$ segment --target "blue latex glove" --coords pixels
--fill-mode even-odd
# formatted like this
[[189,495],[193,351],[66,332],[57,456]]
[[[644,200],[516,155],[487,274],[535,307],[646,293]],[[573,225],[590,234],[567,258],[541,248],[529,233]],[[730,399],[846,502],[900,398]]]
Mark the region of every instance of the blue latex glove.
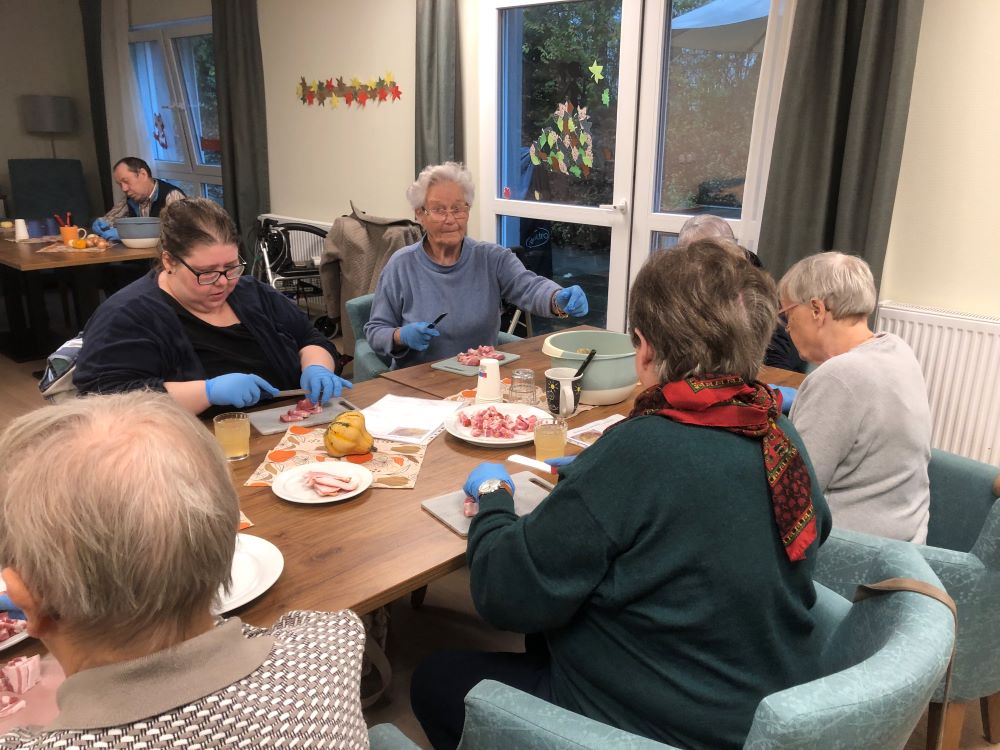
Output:
[[467,496],[478,500],[478,488],[484,482],[490,479],[499,479],[504,481],[511,487],[513,492],[514,484],[509,474],[501,464],[491,463],[482,463],[474,469],[469,475],[464,485],[464,490]]
[[769,387],[773,390],[780,392],[782,395],[782,413],[788,415],[797,394],[797,389],[795,388],[770,384]]
[[588,313],[589,307],[586,295],[580,286],[576,285],[563,289],[555,294],[555,302],[557,306],[569,315],[576,317],[582,317]]
[[430,323],[426,322],[414,322],[402,326],[400,330],[400,339],[403,344],[409,348],[416,351],[423,351],[427,349],[430,343],[431,338],[441,335],[437,328],[432,328]]
[[15,606],[8,595],[4,594],[0,594],[0,611],[6,611],[10,618],[24,620],[26,619],[24,612]]
[[93,232],[100,235],[105,239],[112,241],[119,241],[120,237],[117,229],[111,226],[112,225],[103,218],[99,218],[94,221],[92,228]]
[[574,461],[577,456],[573,455],[571,456],[556,457],[544,460],[544,463],[554,467],[562,467]]
[[314,364],[307,367],[303,370],[300,380],[300,387],[307,392],[307,396],[312,403],[321,405],[327,403],[331,398],[340,396],[343,387],[352,388],[352,383],[345,379],[341,378],[328,368],[322,365]]
[[206,394],[210,403],[219,406],[232,406],[241,408],[255,404],[260,400],[263,391],[274,397],[280,392],[265,380],[256,375],[245,373],[228,373],[208,380],[205,382]]

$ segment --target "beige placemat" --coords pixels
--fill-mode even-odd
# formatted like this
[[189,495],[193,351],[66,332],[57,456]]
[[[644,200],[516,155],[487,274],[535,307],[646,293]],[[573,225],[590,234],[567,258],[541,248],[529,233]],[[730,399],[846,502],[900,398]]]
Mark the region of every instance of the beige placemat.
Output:
[[358,464],[367,467],[374,475],[373,486],[389,488],[414,488],[425,453],[425,447],[421,446],[376,439],[372,453],[339,459],[328,456],[323,443],[323,436],[327,425],[313,428],[291,425],[274,449],[270,450],[264,460],[245,483],[245,486],[270,486],[282,471],[308,463],[340,460]]
[[58,242],[39,249],[35,252],[42,253],[100,253],[105,252],[107,248],[92,247],[80,248],[75,248]]

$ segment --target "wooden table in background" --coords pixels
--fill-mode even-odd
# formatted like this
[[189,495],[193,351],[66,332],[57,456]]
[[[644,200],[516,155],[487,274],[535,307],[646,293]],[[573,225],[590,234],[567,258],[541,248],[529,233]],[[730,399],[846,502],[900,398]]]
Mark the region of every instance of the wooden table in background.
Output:
[[80,328],[99,304],[99,275],[96,270],[102,264],[153,259],[160,255],[160,248],[132,249],[118,244],[100,253],[78,252],[38,253],[46,244],[0,240],[0,279],[5,300],[9,331],[4,353],[16,361],[44,358],[69,336],[50,331],[40,271],[58,269],[67,270],[67,279],[73,291],[76,315]]

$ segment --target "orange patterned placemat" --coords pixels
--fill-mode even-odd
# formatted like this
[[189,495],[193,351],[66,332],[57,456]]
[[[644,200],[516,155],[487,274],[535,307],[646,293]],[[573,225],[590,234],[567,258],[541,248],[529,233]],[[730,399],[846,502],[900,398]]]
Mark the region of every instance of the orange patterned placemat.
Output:
[[376,439],[373,452],[366,454],[339,459],[328,456],[323,443],[326,425],[314,428],[292,425],[274,448],[270,450],[264,460],[246,482],[245,486],[270,486],[281,471],[305,464],[315,462],[343,460],[365,466],[374,475],[373,486],[389,488],[414,488],[425,453],[425,447],[421,446]]

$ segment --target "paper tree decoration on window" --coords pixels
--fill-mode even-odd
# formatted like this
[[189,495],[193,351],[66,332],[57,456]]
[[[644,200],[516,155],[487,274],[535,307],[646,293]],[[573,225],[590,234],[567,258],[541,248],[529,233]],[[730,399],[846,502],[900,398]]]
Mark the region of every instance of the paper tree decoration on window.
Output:
[[545,127],[536,141],[531,145],[529,153],[532,165],[545,165],[552,171],[572,175],[578,178],[586,178],[593,167],[593,139],[591,133],[591,125],[586,107],[576,107],[568,101],[558,105],[552,117],[555,123],[554,127]]
[[388,101],[398,101],[403,94],[390,71],[381,76],[363,83],[357,78],[352,78],[348,85],[341,76],[336,79],[314,80],[310,83],[306,81],[305,76],[301,77],[296,89],[296,97],[306,106],[325,106],[328,100],[331,108],[338,108],[342,99],[349,107],[356,104],[360,108],[364,108],[367,103],[373,101],[379,104]]

